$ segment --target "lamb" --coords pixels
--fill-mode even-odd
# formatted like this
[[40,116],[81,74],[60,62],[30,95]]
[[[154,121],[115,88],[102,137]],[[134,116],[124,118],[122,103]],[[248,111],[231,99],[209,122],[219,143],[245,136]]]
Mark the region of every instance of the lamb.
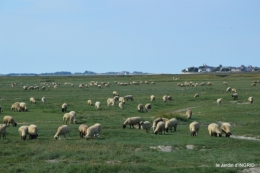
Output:
[[92,101],[90,99],[89,101],[88,99],[87,104],[91,106],[92,105]]
[[141,117],[129,117],[131,118],[127,118],[125,122],[123,124],[123,129],[127,128],[126,127],[126,125],[130,125],[130,130],[132,126],[134,129],[134,125],[138,124],[139,126],[139,130],[140,128],[140,122],[142,121]]
[[120,95],[116,92],[118,91],[113,91],[113,96],[118,96]]
[[253,97],[251,95],[248,99],[248,100],[252,105],[253,101]]
[[21,126],[18,130],[18,131],[20,135],[21,139],[25,140],[27,136],[28,132],[28,126]]
[[222,99],[223,98],[219,98],[218,100],[217,98],[217,104],[220,105],[221,105]]
[[95,138],[99,137],[101,132],[102,128],[101,124],[97,123],[95,125],[91,126],[87,129],[87,134],[85,136],[86,140],[87,140],[92,137],[97,137]]
[[84,124],[82,124],[80,125],[78,130],[79,130],[80,137],[83,138],[83,135],[84,137],[87,133],[88,126]]
[[174,127],[174,131],[178,130],[177,129],[177,124],[178,122],[176,118],[173,118],[171,119],[167,121],[166,121],[165,125],[165,129],[167,133],[169,129],[170,129],[172,133],[172,127]]
[[214,123],[212,123],[208,125],[208,131],[210,136],[213,136],[218,137],[216,136],[222,137],[221,131],[219,129],[218,124]]
[[64,125],[66,122],[66,125],[69,120],[70,124],[74,123],[75,125],[77,121],[76,120],[76,113],[74,111],[70,111],[72,112],[66,113],[64,114],[63,119],[63,123]]
[[140,113],[142,111],[143,113],[143,107],[144,109],[143,104],[138,104],[137,108]]
[[233,100],[237,100],[238,99],[238,95],[239,94],[235,93],[231,95],[233,99]]
[[192,113],[192,111],[188,109],[186,112],[187,119],[191,119],[193,111]]
[[11,116],[7,116],[9,115],[3,117],[3,123],[7,125],[7,126],[11,124],[14,126],[17,126],[17,124],[13,117]]
[[148,121],[144,121],[146,122],[141,121],[140,123],[141,127],[141,129],[146,130],[146,131],[148,134],[151,127],[151,123]]
[[119,101],[125,103],[124,97],[119,97]]
[[96,109],[100,109],[101,108],[101,104],[98,100],[95,104]]
[[69,133],[70,131],[68,126],[67,125],[63,125],[61,126],[57,129],[56,135],[55,133],[54,138],[54,139],[58,140],[56,139],[60,138],[61,134],[62,135],[64,136],[64,140],[65,138],[66,140],[65,135],[68,134],[70,139],[70,134]]
[[36,139],[38,136],[38,127],[36,125],[32,124],[28,126],[28,129],[29,139]]
[[150,109],[151,111],[151,105],[152,104],[148,103],[145,105],[145,109],[147,113]]
[[41,100],[44,104],[46,102],[46,98],[44,97],[43,96]]
[[113,98],[108,98],[107,101],[107,106],[114,106],[115,102]]
[[194,98],[197,97],[199,97],[199,94],[197,92],[194,96]]
[[20,112],[21,108],[20,107],[20,103],[18,102],[14,102],[16,103],[12,104],[11,109],[12,110]]
[[127,95],[123,98],[126,99],[128,101],[129,100],[134,101],[133,96],[134,95]]
[[20,105],[20,109],[23,111],[28,111],[28,109],[26,105],[26,103],[22,102],[20,102],[19,105]]
[[67,111],[67,107],[68,107],[67,103],[63,103],[62,106],[62,110],[61,108],[62,112],[66,112]]
[[194,121],[195,122],[192,122],[189,126],[191,136],[197,136],[198,134],[198,132],[200,128],[200,124],[198,122]]
[[231,125],[228,123],[226,122],[221,124],[221,129],[220,127],[221,131],[221,132],[225,133],[226,137],[230,137],[231,134],[232,136],[231,129]]
[[157,134],[155,135],[159,134],[157,133],[162,134],[163,131],[165,135],[165,123],[162,121],[161,121],[159,122],[158,123],[155,130],[154,129],[154,134]]
[[2,135],[3,140],[4,139],[6,139],[6,124],[1,124],[0,127],[0,140]]
[[36,102],[34,97],[31,97],[30,100],[30,102],[35,104]]
[[155,96],[153,95],[150,96],[150,101],[155,101]]
[[119,105],[119,108],[123,109],[124,107],[124,103],[123,102],[119,102],[118,107]]

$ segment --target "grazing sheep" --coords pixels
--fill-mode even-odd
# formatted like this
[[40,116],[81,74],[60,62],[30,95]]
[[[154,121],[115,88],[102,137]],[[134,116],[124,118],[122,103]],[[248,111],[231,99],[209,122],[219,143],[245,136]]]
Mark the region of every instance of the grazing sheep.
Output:
[[46,98],[44,97],[43,96],[41,100],[44,104],[46,102]]
[[173,118],[171,119],[167,121],[166,121],[165,125],[165,129],[167,133],[169,129],[170,129],[172,133],[172,127],[174,127],[174,131],[176,132],[177,128],[177,124],[178,122],[176,118]]
[[70,111],[72,112],[66,113],[64,114],[63,119],[63,123],[64,125],[66,122],[66,125],[69,120],[70,124],[73,124],[71,123],[76,124],[77,120],[76,122],[76,113],[74,111]]
[[7,125],[7,126],[11,124],[14,126],[17,126],[17,124],[13,117],[11,116],[7,116],[9,115],[3,117],[3,123]]
[[29,139],[37,139],[38,135],[38,127],[36,125],[32,124],[28,126],[28,129]]
[[220,105],[221,105],[222,99],[223,98],[219,98],[218,100],[217,98],[217,104]]
[[194,96],[194,98],[197,97],[199,97],[199,94],[197,92]]
[[118,100],[119,102],[119,96],[114,96],[114,98],[115,104]]
[[95,104],[96,109],[100,109],[101,108],[101,104],[98,100]]
[[252,83],[251,86],[256,86],[256,83]]
[[158,123],[159,122],[164,120],[160,117],[158,118],[156,118],[153,122],[152,128],[154,131],[156,127]]
[[186,113],[187,119],[191,119],[193,112],[191,110],[187,110]]
[[87,130],[87,134],[85,136],[86,140],[92,137],[96,137],[95,138],[99,137],[101,132],[102,128],[101,124],[98,123],[94,124],[95,125],[89,127]]
[[221,132],[225,133],[226,137],[230,137],[231,134],[232,136],[231,129],[231,125],[228,123],[226,122],[221,124],[221,129],[220,127],[221,131]]
[[125,103],[125,101],[124,97],[119,97],[119,101]]
[[197,136],[198,134],[198,132],[200,128],[200,124],[198,122],[194,121],[195,122],[192,122],[189,126],[191,136]]
[[137,108],[140,113],[142,111],[143,113],[143,108],[144,108],[143,104],[138,104]]
[[164,95],[163,98],[163,102],[166,102],[167,100],[167,95]]
[[84,85],[83,84],[79,84],[79,88],[84,88]]
[[248,100],[252,105],[253,101],[253,97],[250,96],[248,99]]
[[151,123],[148,121],[144,121],[146,122],[141,121],[140,123],[141,127],[141,129],[146,130],[146,131],[148,134],[151,127]]
[[231,91],[231,87],[228,87],[226,90],[226,92],[230,92]]
[[153,95],[150,96],[150,101],[155,101],[155,96]]
[[1,124],[0,127],[0,140],[2,135],[3,140],[4,139],[6,139],[6,124]]
[[120,95],[116,92],[118,91],[113,91],[113,96],[118,96]]
[[232,88],[231,91],[235,93],[238,91],[234,88]]
[[27,86],[23,86],[23,89],[26,90],[29,88]]
[[128,101],[129,100],[134,101],[133,96],[134,95],[127,95],[123,98],[126,99]]
[[47,88],[44,86],[42,86],[41,90],[45,90]]
[[21,126],[18,130],[18,131],[20,135],[21,139],[25,140],[27,136],[28,132],[28,126]]
[[102,88],[102,86],[101,85],[97,85],[98,88]]
[[140,128],[140,122],[142,121],[141,117],[129,117],[131,118],[127,118],[125,122],[123,124],[123,129],[127,128],[126,127],[126,125],[130,125],[130,130],[132,126],[134,129],[134,125],[138,124],[139,126],[139,130]]
[[238,95],[239,94],[235,93],[231,95],[233,99],[233,100],[237,100],[238,99]]
[[87,133],[88,126],[84,124],[82,124],[80,125],[78,130],[79,130],[80,137],[83,138]]
[[167,96],[167,101],[171,101],[172,100],[172,96],[168,95],[170,96]]
[[213,85],[212,82],[207,82],[207,84],[208,86],[212,86]]
[[107,106],[114,106],[115,102],[113,98],[108,98],[107,101]]
[[157,134],[155,135],[160,134],[162,135],[163,131],[165,135],[165,123],[163,121],[159,121],[161,122],[158,122],[155,131],[154,129],[154,134]]
[[92,105],[92,101],[90,99],[89,101],[88,99],[87,104],[91,106]]
[[20,104],[20,109],[23,111],[28,111],[28,109],[26,105],[26,103],[22,102],[18,103]]
[[33,97],[31,97],[30,100],[30,102],[36,104],[35,98]]
[[119,105],[119,108],[123,109],[124,107],[124,103],[123,102],[119,102],[118,107]]
[[213,136],[218,137],[216,136],[222,137],[221,132],[219,129],[218,124],[214,123],[212,123],[208,125],[208,131],[210,136]]
[[67,107],[68,107],[67,103],[63,103],[62,106],[62,110],[61,108],[62,112],[66,112],[67,111]]
[[11,109],[12,110],[20,112],[21,108],[20,107],[20,103],[18,102],[14,102],[16,103],[12,104]]
[[34,90],[39,90],[39,86],[34,86]]
[[228,86],[228,83],[227,82],[223,82],[223,85]]
[[60,138],[61,135],[63,135],[65,140],[65,135],[68,134],[70,139],[70,134],[69,133],[70,131],[67,125],[63,125],[61,126],[57,129],[56,135],[55,133],[54,138],[54,139],[58,140],[56,139]]
[[152,104],[148,103],[145,105],[145,109],[147,113],[150,109],[151,111],[151,105]]

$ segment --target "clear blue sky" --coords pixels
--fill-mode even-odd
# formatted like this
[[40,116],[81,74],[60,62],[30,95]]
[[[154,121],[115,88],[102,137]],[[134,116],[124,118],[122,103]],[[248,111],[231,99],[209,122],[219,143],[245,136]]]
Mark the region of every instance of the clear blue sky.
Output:
[[77,72],[92,71],[100,73],[112,71],[138,71],[154,73],[166,73],[179,74],[183,68],[194,66],[200,66],[204,63],[213,66],[236,66],[245,65],[260,66],[260,0],[242,0],[162,0],[101,0],[97,1],[89,0],[46,0],[42,1],[28,0],[0,0],[0,57],[1,63],[0,74],[15,73],[41,73],[63,71]]

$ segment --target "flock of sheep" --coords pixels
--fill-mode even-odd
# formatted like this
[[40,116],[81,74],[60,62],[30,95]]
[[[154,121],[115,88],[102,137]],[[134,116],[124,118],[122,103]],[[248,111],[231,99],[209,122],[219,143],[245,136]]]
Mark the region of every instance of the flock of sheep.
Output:
[[[128,124],[130,128],[134,128],[134,125],[138,125],[139,129],[144,129],[147,133],[152,128],[155,134],[162,134],[166,132],[172,131],[172,129],[177,130],[178,119],[174,118],[170,119],[164,118],[158,118],[154,120],[152,124],[148,121],[143,121],[141,117],[128,117],[123,124],[124,129]],[[62,112],[64,112],[63,121],[63,125],[58,128],[56,134],[54,135],[54,139],[58,139],[62,135],[64,136],[70,132],[69,128],[66,124],[68,123],[73,124],[77,123],[75,111],[71,111],[67,113],[68,103],[63,103],[61,107]],[[223,133],[228,137],[232,136],[231,130],[231,126],[228,122],[224,122],[220,124],[212,123],[208,125],[208,131],[210,136],[217,136],[221,137]],[[97,123],[89,127],[85,124],[81,124],[78,129],[81,138],[98,138],[100,135],[102,127],[100,123]],[[118,107],[123,109],[126,101],[134,101],[133,95],[127,95],[123,97],[120,97],[117,91],[113,91],[113,97],[107,99],[107,106],[114,106],[118,101]],[[38,129],[37,125],[32,124],[28,126],[22,126],[18,129],[21,139],[25,140],[28,134],[30,139],[36,139],[38,136]],[[14,126],[18,126],[16,122],[12,116],[3,116],[3,123],[0,127],[0,137],[6,138],[6,127],[11,124]],[[20,112],[21,111],[28,111],[26,103],[22,102],[16,102],[11,105],[11,110]],[[197,136],[200,128],[200,124],[195,121],[189,124],[190,136]],[[181,87],[192,86],[204,86],[206,85],[210,86],[214,85],[210,82],[204,83],[203,81],[201,84],[189,82],[184,82],[183,84],[179,83],[177,85]],[[91,83],[84,85],[80,83],[79,88],[82,88],[90,86],[97,86],[98,88],[102,88],[101,84],[109,88],[110,84],[104,82],[100,84],[93,82],[89,82]],[[137,109],[139,112],[144,111],[148,112],[152,107],[151,103],[144,104],[146,105],[140,104],[137,105]],[[231,97],[235,100],[238,99],[237,89],[229,87],[225,90],[234,92]],[[162,98],[163,102],[167,102],[172,100],[172,96],[168,95],[164,95]],[[23,90],[39,90],[39,86],[31,87],[23,86]],[[186,113],[187,119],[192,119],[192,111],[187,109]],[[139,85],[140,83],[149,84],[146,80],[145,82],[131,82],[127,84]],[[98,100],[95,104],[96,109],[101,109],[101,104]],[[155,96],[151,94],[150,99],[151,102],[155,101]],[[32,103],[36,103],[35,99],[32,97],[28,100]],[[249,96],[248,101],[253,104],[253,97]],[[217,104],[221,105],[222,98],[217,99]],[[53,83],[54,88],[58,88],[59,83]],[[93,105],[91,100],[87,100],[87,105]],[[41,101],[44,103],[46,102],[46,98],[42,97]],[[40,89],[45,89],[46,83],[42,83],[43,87]],[[66,83],[63,85],[68,85],[75,86],[71,83]],[[195,93],[194,97],[199,97],[199,93]],[[227,82],[223,82],[223,85],[228,86]],[[118,85],[123,85],[123,84],[115,81]],[[13,83],[10,85],[13,87],[17,84]],[[254,83],[250,86],[256,86],[256,83]],[[0,112],[3,111],[0,105]],[[47,88],[51,89],[50,88],[49,84]],[[155,84],[154,81],[150,83]]]

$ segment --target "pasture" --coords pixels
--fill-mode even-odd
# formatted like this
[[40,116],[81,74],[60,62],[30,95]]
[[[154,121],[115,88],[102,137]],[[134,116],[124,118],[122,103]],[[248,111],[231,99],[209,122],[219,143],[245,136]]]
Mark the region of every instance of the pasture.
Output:
[[[0,104],[3,110],[0,114],[1,120],[6,115],[12,115],[18,124],[16,127],[10,126],[6,129],[6,139],[0,139],[0,172],[47,172],[51,173],[64,172],[86,172],[90,173],[103,172],[133,173],[131,172],[154,173],[161,172],[165,173],[176,172],[237,172],[249,167],[237,166],[231,166],[217,167],[216,164],[253,163],[255,167],[259,166],[260,160],[260,82],[251,87],[252,82],[260,80],[260,73],[240,73],[235,74],[161,75],[112,76],[64,76],[0,77]],[[139,129],[122,128],[123,123],[128,117],[139,116],[152,123],[155,118],[160,117],[171,118],[175,116],[178,120],[177,131],[156,136],[151,129],[149,133]],[[64,114],[61,110],[61,106],[65,101],[68,105],[68,111],[76,111],[77,124],[68,124],[70,131],[70,140],[67,135],[65,141],[62,135],[61,140],[54,140],[54,136],[59,126],[63,124],[62,119]],[[232,134],[231,138],[221,137],[210,137],[207,129],[208,123],[229,122],[232,126]],[[90,126],[99,122],[102,126],[100,138],[87,140],[79,137],[78,127],[81,123]],[[39,127],[39,137],[35,140],[21,140],[18,131],[19,126],[35,124]],[[135,101],[127,101],[121,111],[118,105],[107,107],[107,99],[112,97],[112,91],[117,91],[120,96],[133,95]],[[11,105],[16,102],[26,102],[29,112],[19,112],[11,111]],[[201,125],[198,136],[190,137],[189,124],[194,121],[198,121]],[[92,82],[110,82],[110,87],[104,87],[91,86],[82,89],[78,87],[80,83],[85,84]],[[51,90],[23,90],[22,85],[42,87],[43,82],[51,86]],[[194,83],[213,82],[212,86],[190,86],[182,87],[176,85],[179,83],[184,83],[185,81]],[[137,112],[138,103],[151,103],[152,109],[148,112]],[[113,81],[126,83],[137,81],[148,81],[148,84],[120,86]],[[238,100],[232,100],[232,92],[226,92],[227,87],[237,88]],[[86,105],[90,98],[94,104],[97,100],[101,102],[101,109],[97,110],[94,106]],[[186,109],[190,109],[194,112],[192,118],[188,120],[185,115]],[[173,99],[165,104],[162,100],[163,95],[171,95]],[[234,138],[237,136],[250,137],[257,140],[249,140]],[[254,96],[254,101],[251,105],[247,100],[249,96]],[[217,98],[223,98],[221,106],[216,103]],[[28,101],[33,96],[36,100],[36,105]],[[56,89],[53,88],[52,82],[60,83]],[[150,101],[151,94],[156,96],[154,103]],[[66,82],[74,83],[74,87],[63,84]],[[41,102],[41,97],[46,97],[46,104]],[[222,85],[225,80],[229,86]],[[200,97],[193,98],[197,92]],[[11,87],[11,83],[16,83],[15,87]],[[173,77],[178,77],[178,80],[173,80]],[[151,84],[152,80],[156,84]]]

